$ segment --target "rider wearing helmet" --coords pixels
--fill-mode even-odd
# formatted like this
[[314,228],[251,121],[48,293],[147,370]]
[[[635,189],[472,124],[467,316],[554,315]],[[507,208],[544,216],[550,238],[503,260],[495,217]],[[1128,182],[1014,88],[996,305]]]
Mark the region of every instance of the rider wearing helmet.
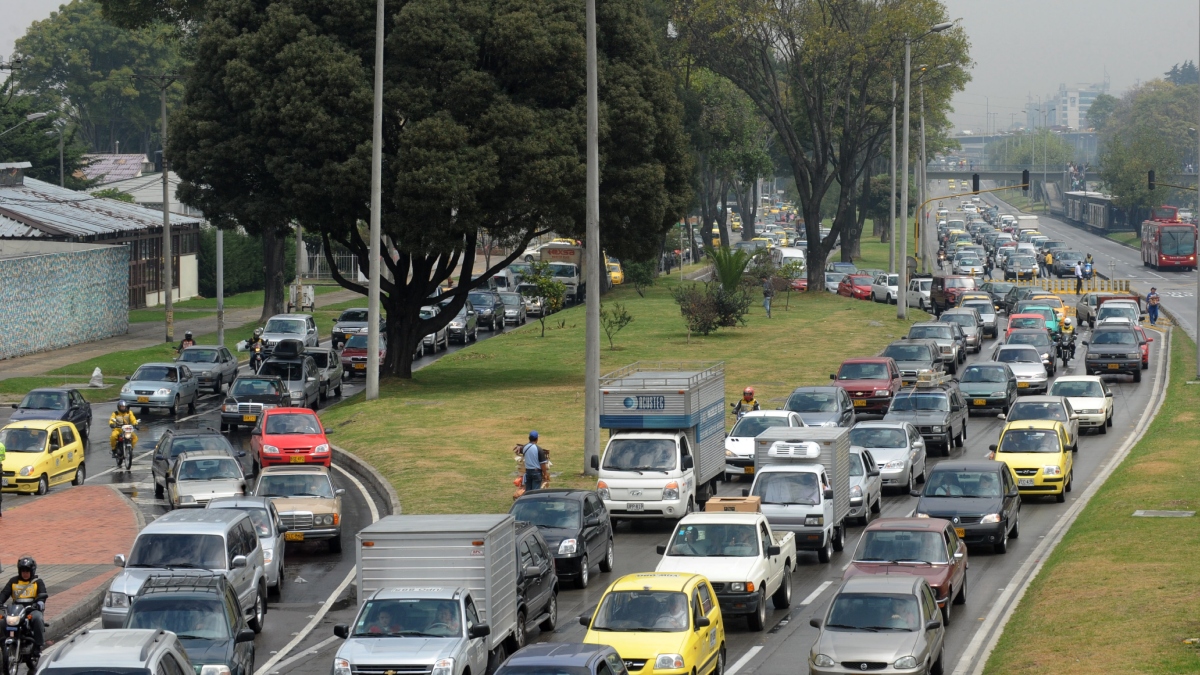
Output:
[[760,405],[755,398],[755,390],[751,387],[746,387],[743,392],[743,399],[732,405],[734,414],[739,415],[745,412],[760,410]]
[[[121,426],[128,424],[136,426],[139,423],[130,408],[128,402],[122,400],[117,403],[117,408],[110,417],[109,424],[113,430],[110,436],[110,450],[114,456],[117,442],[121,432]],[[134,445],[136,446],[138,438],[135,431],[132,440]]]
[[263,329],[260,327],[256,327],[254,331],[251,339],[248,341],[247,346],[250,350],[257,344],[263,344]]
[[18,562],[18,574],[10,579],[0,591],[0,605],[6,604],[10,599],[16,604],[34,605],[35,609],[27,616],[33,639],[33,648],[29,659],[36,664],[44,641],[44,628],[43,613],[48,595],[45,583],[37,576],[37,563],[31,556],[22,556]]
[[176,351],[181,353],[185,348],[193,346],[196,344],[193,335],[192,331],[186,331],[184,337]]

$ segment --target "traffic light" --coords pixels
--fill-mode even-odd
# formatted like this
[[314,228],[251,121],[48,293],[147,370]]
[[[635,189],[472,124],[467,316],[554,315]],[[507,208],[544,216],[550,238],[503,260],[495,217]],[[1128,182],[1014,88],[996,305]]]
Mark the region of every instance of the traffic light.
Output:
[[1022,188],[1024,192],[1028,193],[1029,189],[1030,181],[1030,171],[1027,169],[1022,171]]
[[1155,170],[1148,170],[1148,189],[1152,191],[1156,189]]
[[980,190],[980,177],[977,173],[972,175],[972,191],[977,194]]

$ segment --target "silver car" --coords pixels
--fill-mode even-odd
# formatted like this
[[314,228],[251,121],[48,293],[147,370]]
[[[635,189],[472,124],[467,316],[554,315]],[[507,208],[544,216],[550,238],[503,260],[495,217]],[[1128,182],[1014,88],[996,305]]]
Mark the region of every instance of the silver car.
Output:
[[306,348],[306,354],[311,356],[318,370],[319,382],[319,399],[324,400],[332,396],[341,396],[343,371],[339,355],[335,350],[325,347],[310,348]]
[[849,517],[860,520],[863,525],[868,524],[875,514],[881,513],[882,503],[882,482],[876,461],[870,451],[859,447],[852,447],[850,451],[850,507]]
[[522,325],[526,323],[527,317],[527,312],[525,303],[521,294],[516,292],[501,292],[500,294],[505,306],[505,324]]
[[238,360],[227,348],[220,346],[197,345],[184,349],[176,359],[176,363],[186,364],[196,377],[198,388],[210,388],[215,395],[221,393],[224,384],[231,383],[236,379],[239,367]]
[[842,273],[825,271],[824,276],[824,282],[825,288],[829,293],[837,294],[839,285],[841,281],[846,275]]
[[244,495],[247,491],[246,478],[236,460],[224,452],[204,450],[180,453],[174,460],[166,475],[166,496],[169,508],[204,508],[211,499]]
[[[435,353],[440,349],[447,349],[449,344],[449,334],[446,326],[443,327],[425,336],[423,341],[424,345],[424,351],[428,353]],[[426,306],[421,308],[420,317],[423,320],[429,320],[438,316],[441,311],[439,307],[435,306]]]
[[953,268],[953,274],[973,276],[982,275],[983,271],[983,266],[978,257],[970,256],[961,256],[956,259]]
[[927,474],[926,443],[915,426],[906,422],[864,421],[856,424],[850,431],[850,445],[868,450],[876,463],[876,467],[881,473],[881,487],[894,488],[906,495],[917,482],[923,482]]
[[973,353],[979,353],[982,347],[983,335],[982,326],[978,315],[975,310],[971,309],[956,308],[947,310],[942,313],[938,320],[942,322],[958,324],[964,334],[967,348]]
[[537,295],[537,287],[532,284],[518,284],[517,289],[521,296],[526,312],[526,316],[542,316],[545,311],[545,299]]
[[945,626],[934,595],[924,577],[917,575],[857,575],[843,582],[823,619],[813,617],[809,624],[821,630],[810,651],[809,671],[817,675],[828,675],[869,670],[873,672],[940,673],[944,671]]
[[319,342],[316,323],[314,318],[307,314],[280,314],[271,317],[264,326],[262,337],[265,343],[268,354],[273,351],[274,347],[280,340],[289,339],[301,340],[306,346],[317,347]]
[[287,528],[283,526],[278,512],[269,498],[256,496],[216,497],[208,503],[207,509],[235,509],[247,512],[258,535],[264,558],[264,569],[269,592],[279,598],[282,593],[284,577],[282,572],[284,568]]
[[198,379],[187,365],[172,363],[148,363],[139,367],[132,376],[127,376],[128,383],[122,387],[118,398],[133,407],[140,407],[143,416],[152,408],[165,409],[174,416],[181,404],[186,404],[188,413],[193,414],[198,396]]
[[991,360],[1007,363],[1017,378],[1018,394],[1024,394],[1034,393],[1045,394],[1048,388],[1048,375],[1037,348],[1030,345],[1009,344],[998,346],[992,355]]

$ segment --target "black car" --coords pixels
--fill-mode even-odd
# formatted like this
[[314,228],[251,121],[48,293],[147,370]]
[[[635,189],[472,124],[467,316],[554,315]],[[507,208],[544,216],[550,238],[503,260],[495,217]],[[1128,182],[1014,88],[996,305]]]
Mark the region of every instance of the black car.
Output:
[[997,553],[1006,553],[1009,538],[1018,538],[1021,500],[1017,487],[1006,464],[998,461],[981,460],[977,461],[942,461],[933,467],[922,490],[915,490],[910,493],[919,499],[913,515],[944,519],[952,522],[958,535],[968,546],[992,545]]
[[1006,414],[1019,397],[1017,379],[1008,364],[996,362],[977,362],[966,367],[959,379],[959,389],[966,401],[968,412],[991,410]]
[[289,405],[288,388],[279,377],[259,375],[239,376],[229,388],[227,396],[221,407],[221,431],[235,430],[241,425],[253,427],[261,416],[264,410],[273,407],[285,407]]
[[221,672],[224,666],[231,675],[252,675],[255,669],[254,631],[248,627],[234,590],[222,575],[207,573],[184,573],[149,576],[130,604],[124,629],[159,629],[175,632],[196,671]]
[[591,566],[598,564],[601,572],[611,572],[614,565],[613,533],[609,515],[595,491],[567,488],[559,489],[551,488],[527,492],[515,501],[510,511],[517,520],[530,522],[537,526],[551,550],[559,578],[570,578],[578,588],[587,588],[590,578]]
[[163,499],[165,495],[167,472],[175,458],[181,453],[199,451],[217,451],[225,453],[237,460],[246,456],[246,452],[234,449],[224,435],[212,428],[168,428],[159,439],[152,458],[152,477],[156,499]]
[[627,670],[619,654],[611,647],[606,645],[573,643],[541,643],[524,647],[509,657],[494,675],[528,675],[539,674],[552,675],[556,674],[569,675],[625,675]]
[[85,447],[88,441],[92,418],[90,403],[76,390],[71,388],[42,388],[31,390],[19,404],[12,404],[14,411],[10,417],[10,421],[33,420],[58,420],[72,422],[78,431]]
[[1108,325],[1102,324],[1093,329],[1090,340],[1081,341],[1087,348],[1084,359],[1086,375],[1121,374],[1133,375],[1133,382],[1140,382],[1142,365],[1141,348],[1146,344],[1136,330],[1129,325],[1113,324]]
[[1009,291],[1005,295],[1003,301],[1003,309],[1005,313],[1010,315],[1016,312],[1018,303],[1027,299],[1036,293],[1046,293],[1040,286],[1017,286],[1013,284]]
[[498,292],[490,290],[477,290],[469,293],[468,298],[477,313],[478,326],[494,332],[504,329],[505,304]]
[[518,647],[524,647],[530,626],[536,625],[546,632],[555,630],[558,616],[557,597],[559,586],[554,561],[537,527],[531,523],[518,521],[516,525],[516,537],[517,557],[519,562],[516,581],[518,622],[517,641]]

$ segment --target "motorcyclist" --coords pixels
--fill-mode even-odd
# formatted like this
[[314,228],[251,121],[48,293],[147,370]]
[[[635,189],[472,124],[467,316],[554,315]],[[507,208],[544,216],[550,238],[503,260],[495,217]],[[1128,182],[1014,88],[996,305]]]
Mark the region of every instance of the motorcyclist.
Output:
[[192,331],[186,331],[184,337],[181,341],[179,347],[176,348],[177,353],[182,352],[186,348],[196,345]]
[[37,563],[31,556],[22,556],[18,562],[18,574],[10,579],[0,591],[0,605],[6,604],[10,599],[16,604],[33,605],[37,608],[28,614],[28,621],[33,640],[30,661],[35,664],[40,656],[44,640],[44,626],[43,613],[48,595],[45,583],[36,575]]
[[255,346],[260,346],[265,348],[265,342],[263,338],[263,329],[260,327],[256,327],[251,338],[251,339],[247,341],[247,349],[252,351]]
[[740,415],[746,412],[760,410],[760,404],[755,398],[755,390],[751,387],[746,387],[743,392],[743,399],[732,405],[734,415]]
[[[117,408],[110,417],[109,424],[113,430],[110,436],[110,451],[115,458],[116,453],[115,449],[122,430],[121,427],[126,424],[134,425],[136,427],[139,423],[130,408],[128,402],[122,400],[117,403]],[[138,438],[135,430],[132,439],[132,443],[136,446]]]
[[247,350],[251,353],[250,362],[251,369],[256,372],[260,366],[266,351],[266,344],[263,338],[263,330],[260,326],[254,329],[252,337],[247,341],[246,346]]

